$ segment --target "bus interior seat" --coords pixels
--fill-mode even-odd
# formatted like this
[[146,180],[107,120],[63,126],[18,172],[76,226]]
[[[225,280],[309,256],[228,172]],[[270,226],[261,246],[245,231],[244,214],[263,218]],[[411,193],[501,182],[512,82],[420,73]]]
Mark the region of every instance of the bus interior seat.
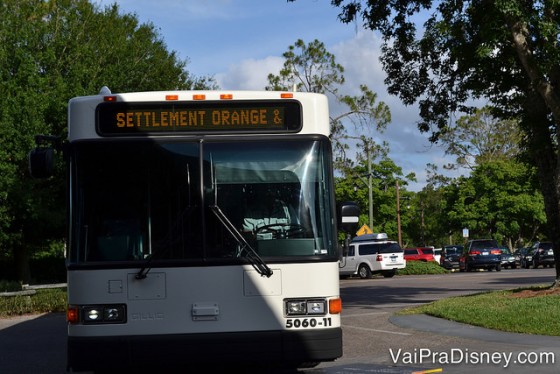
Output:
[[97,247],[100,260],[111,261],[122,261],[132,259],[138,259],[142,258],[142,237],[139,226],[136,222],[128,220],[111,220],[105,222],[103,226],[105,234],[97,238]]

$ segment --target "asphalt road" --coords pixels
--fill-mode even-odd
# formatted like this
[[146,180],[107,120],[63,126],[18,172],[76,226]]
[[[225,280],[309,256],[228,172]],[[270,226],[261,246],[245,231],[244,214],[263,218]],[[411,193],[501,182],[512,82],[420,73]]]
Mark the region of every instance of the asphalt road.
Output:
[[[335,362],[320,365],[324,373],[410,373],[428,370],[447,373],[471,373],[475,372],[494,373],[558,373],[560,366],[560,337],[529,336],[520,334],[503,334],[491,330],[479,329],[424,316],[393,318],[394,313],[404,308],[448,297],[472,294],[488,290],[511,289],[533,285],[551,284],[555,276],[555,269],[516,269],[491,272],[456,273],[441,275],[395,277],[390,279],[380,278],[366,280],[356,279],[341,280],[341,293],[343,297],[343,310],[344,356]],[[521,365],[525,361],[536,362],[531,365]],[[542,364],[547,358],[555,363]]]
[[[334,362],[320,364],[317,368],[303,371],[310,374],[403,373],[426,372],[463,373],[481,372],[490,373],[558,373],[560,366],[560,337],[547,337],[500,333],[447,322],[422,316],[416,317],[395,318],[393,313],[404,308],[447,297],[470,294],[487,290],[510,289],[532,285],[549,284],[554,280],[555,269],[517,269],[497,272],[456,273],[443,275],[417,276],[397,276],[393,278],[353,279],[341,280],[341,292],[343,299],[344,311],[342,316],[344,339],[344,357]],[[65,357],[66,335],[64,315],[60,314],[47,315],[0,320],[0,373],[30,373],[58,374],[65,372]]]

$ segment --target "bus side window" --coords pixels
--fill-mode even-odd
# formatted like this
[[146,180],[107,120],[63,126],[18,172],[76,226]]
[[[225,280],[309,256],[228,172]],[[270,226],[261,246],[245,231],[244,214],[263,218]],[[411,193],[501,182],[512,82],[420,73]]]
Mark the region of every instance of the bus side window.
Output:
[[121,261],[137,259],[141,259],[143,251],[143,239],[138,222],[134,220],[106,220],[102,226],[102,235],[97,237],[97,260],[106,261]]

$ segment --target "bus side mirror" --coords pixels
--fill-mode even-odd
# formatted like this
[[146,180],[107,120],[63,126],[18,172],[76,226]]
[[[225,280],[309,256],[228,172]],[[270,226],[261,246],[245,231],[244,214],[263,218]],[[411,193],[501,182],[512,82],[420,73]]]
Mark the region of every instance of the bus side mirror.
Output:
[[56,136],[46,135],[36,135],[35,140],[37,147],[29,152],[28,157],[28,166],[31,177],[39,179],[45,179],[51,177],[54,172],[54,149],[62,150],[62,144],[60,138]]
[[339,210],[338,214],[339,220],[339,226],[344,233],[349,233],[356,232],[358,228],[360,209],[356,203],[352,202],[344,202],[339,205]]
[[37,147],[29,152],[28,159],[28,163],[30,175],[34,178],[41,179],[47,178],[53,175],[54,156],[54,152],[53,148],[47,147]]

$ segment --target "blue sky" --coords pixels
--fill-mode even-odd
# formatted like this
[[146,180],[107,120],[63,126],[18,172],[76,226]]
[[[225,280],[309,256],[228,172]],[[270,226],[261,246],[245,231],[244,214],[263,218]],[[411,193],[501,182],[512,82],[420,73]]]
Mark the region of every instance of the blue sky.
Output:
[[[339,90],[344,94],[359,95],[359,84],[365,84],[378,95],[378,100],[386,103],[391,110],[392,121],[384,133],[372,131],[370,135],[377,142],[388,141],[391,151],[389,155],[405,174],[416,172],[418,182],[410,185],[407,189],[417,191],[425,186],[425,171],[427,163],[437,164],[442,172],[442,165],[454,160],[445,156],[442,148],[431,144],[417,129],[418,107],[406,107],[395,97],[388,95],[383,81],[385,76],[379,62],[380,40],[372,31],[362,29],[361,24],[343,24],[337,18],[339,11],[330,5],[330,0],[299,0],[289,3],[283,0],[91,0],[102,6],[116,2],[123,13],[135,13],[142,23],[152,22],[159,31],[169,50],[175,50],[181,59],[188,59],[187,69],[196,76],[213,75],[222,89],[261,90],[266,86],[268,73],[277,74],[283,64],[282,54],[300,38],[307,43],[316,39],[324,43],[328,51],[335,55],[336,61],[345,68],[346,84]],[[342,109],[330,102],[333,117]]]

